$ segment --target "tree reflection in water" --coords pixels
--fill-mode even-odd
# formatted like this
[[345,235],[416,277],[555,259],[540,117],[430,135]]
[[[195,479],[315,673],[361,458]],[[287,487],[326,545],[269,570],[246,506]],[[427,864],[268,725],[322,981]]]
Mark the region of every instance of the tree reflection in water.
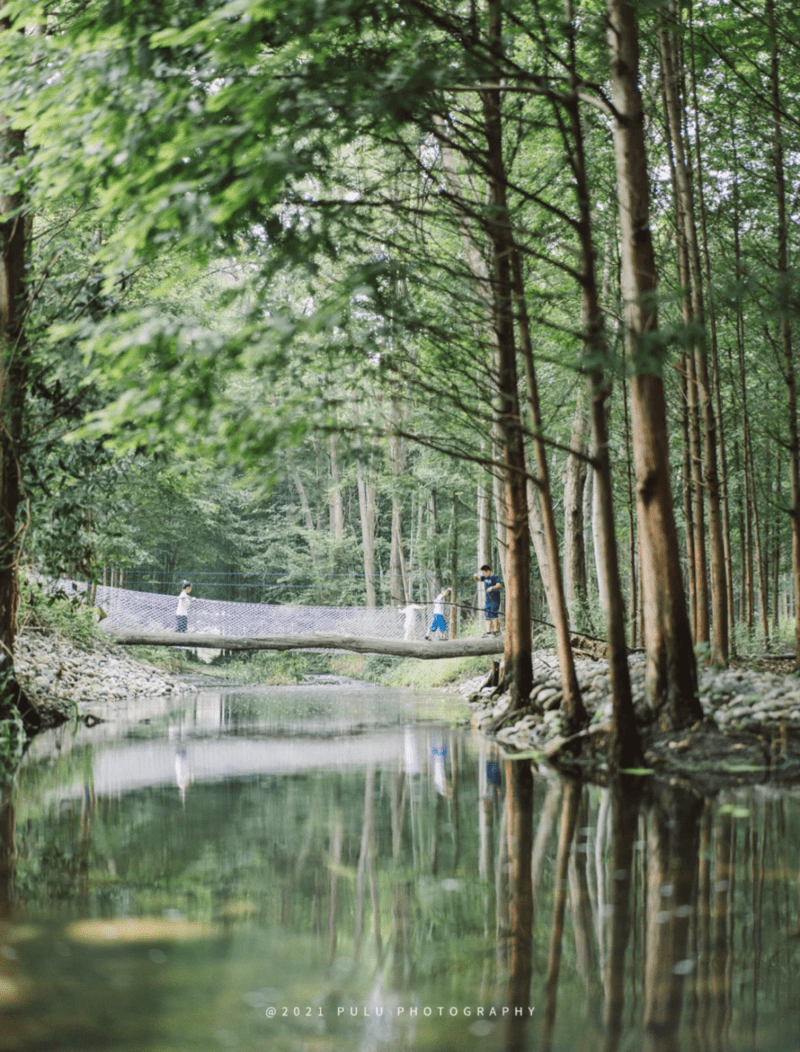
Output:
[[[242,992],[257,999],[262,989],[279,990],[282,1004],[313,1003],[320,1046],[335,1052],[386,1048],[486,1052],[567,1051],[717,1052],[751,1046],[774,1052],[797,1046],[799,810],[795,798],[753,789],[703,798],[687,790],[640,779],[605,789],[556,778],[454,730],[411,728],[393,753],[379,737],[365,762],[336,769],[193,782],[181,799],[174,784],[140,788],[112,797],[96,782],[99,766],[78,755],[26,772],[0,799],[0,985],[35,999],[14,1009],[0,1047],[31,1052],[40,1024],[59,1032],[70,1026],[78,1048],[109,993],[90,977],[118,968],[137,978],[141,999],[115,989],[114,1002],[142,1048],[148,1047],[138,1029],[168,976],[170,1015],[158,1024],[200,1038],[193,990],[211,991],[206,1011],[245,1048],[264,1045],[263,1014],[242,1022]],[[224,938],[195,947],[177,971],[152,969],[148,955],[104,946],[72,946],[69,923],[78,918],[129,916],[145,921],[178,912],[195,921],[221,923]],[[291,1017],[281,1031],[284,1049],[294,1052],[314,1045],[303,1018]],[[51,964],[55,945],[74,954],[69,976]],[[226,987],[220,957],[229,958],[236,978]],[[154,961],[173,954],[157,946]]]
[[[506,763],[507,903],[498,905],[507,979],[507,1003],[524,1008],[536,1002],[535,1027],[524,1022],[528,1012],[506,1026],[506,1050],[564,1048],[564,1033],[577,1033],[580,1015],[587,1021],[582,1046],[613,1052],[633,1041],[646,1052],[731,1048],[746,1034],[755,1046],[774,1047],[760,1037],[759,1004],[779,998],[770,980],[770,993],[762,999],[764,929],[777,946],[769,962],[796,976],[795,940],[785,933],[797,929],[797,905],[786,856],[785,802],[751,798],[749,808],[726,797],[705,799],[688,789],[669,785],[643,787],[634,780],[604,790],[551,780],[536,814],[522,763]],[[559,1034],[559,990],[566,980],[569,991]],[[543,925],[548,925],[546,962],[537,960],[535,945],[544,939]],[[602,1019],[594,1043],[585,1044],[594,1018]],[[772,891],[772,924],[764,911],[766,887]],[[576,979],[583,984],[585,998],[575,1001]],[[738,969],[740,997],[733,987]],[[530,820],[538,820],[535,836]],[[564,959],[571,970],[564,976]]]

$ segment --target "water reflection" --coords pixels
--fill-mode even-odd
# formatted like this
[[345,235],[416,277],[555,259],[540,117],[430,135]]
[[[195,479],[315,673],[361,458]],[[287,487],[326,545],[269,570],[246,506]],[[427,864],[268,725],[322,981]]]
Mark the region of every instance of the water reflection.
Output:
[[452,725],[434,698],[410,707],[408,695],[316,691],[306,696],[288,691],[205,696],[185,708],[154,701],[153,712],[124,714],[112,724],[51,734],[38,741],[0,807],[0,1050],[59,1049],[309,1049],[624,1050],[764,1049],[770,1052],[798,1047],[798,798],[751,790],[704,799],[679,786],[603,789],[555,780]]

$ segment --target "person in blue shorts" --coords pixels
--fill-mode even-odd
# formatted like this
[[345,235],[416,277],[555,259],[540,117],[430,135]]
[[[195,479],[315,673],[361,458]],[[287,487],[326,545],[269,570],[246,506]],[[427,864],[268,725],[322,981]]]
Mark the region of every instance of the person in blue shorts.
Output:
[[493,574],[490,565],[484,564],[478,574],[473,575],[474,579],[482,581],[485,589],[485,609],[486,631],[484,635],[499,635],[499,618],[500,596],[502,585],[499,575]]
[[441,638],[445,639],[447,632],[447,626],[444,614],[444,599],[452,590],[448,587],[438,594],[434,600],[434,616],[430,627],[425,636],[426,639],[431,639],[433,634],[438,630],[441,634]]

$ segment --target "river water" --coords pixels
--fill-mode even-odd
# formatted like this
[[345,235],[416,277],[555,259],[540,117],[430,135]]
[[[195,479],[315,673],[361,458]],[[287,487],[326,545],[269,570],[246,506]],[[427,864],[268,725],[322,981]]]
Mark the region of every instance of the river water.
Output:
[[65,727],[36,738],[0,808],[0,1048],[4,1052],[180,1052],[228,1049],[321,1052],[388,1050],[749,1050],[780,1052],[800,1049],[800,812],[797,794],[750,789],[701,798],[679,786],[665,786],[635,798],[566,782],[506,758],[463,726],[465,707],[458,698],[346,684],[220,691],[121,705],[106,723]]

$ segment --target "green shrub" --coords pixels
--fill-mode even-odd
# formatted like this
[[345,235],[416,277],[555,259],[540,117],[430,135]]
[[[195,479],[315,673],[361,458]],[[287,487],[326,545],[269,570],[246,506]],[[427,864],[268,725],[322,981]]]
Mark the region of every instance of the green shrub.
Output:
[[21,630],[32,629],[59,634],[79,645],[89,646],[105,637],[98,625],[97,610],[86,603],[84,595],[80,592],[70,596],[63,592],[52,592],[36,580],[24,580],[21,587],[19,615],[19,622]]

